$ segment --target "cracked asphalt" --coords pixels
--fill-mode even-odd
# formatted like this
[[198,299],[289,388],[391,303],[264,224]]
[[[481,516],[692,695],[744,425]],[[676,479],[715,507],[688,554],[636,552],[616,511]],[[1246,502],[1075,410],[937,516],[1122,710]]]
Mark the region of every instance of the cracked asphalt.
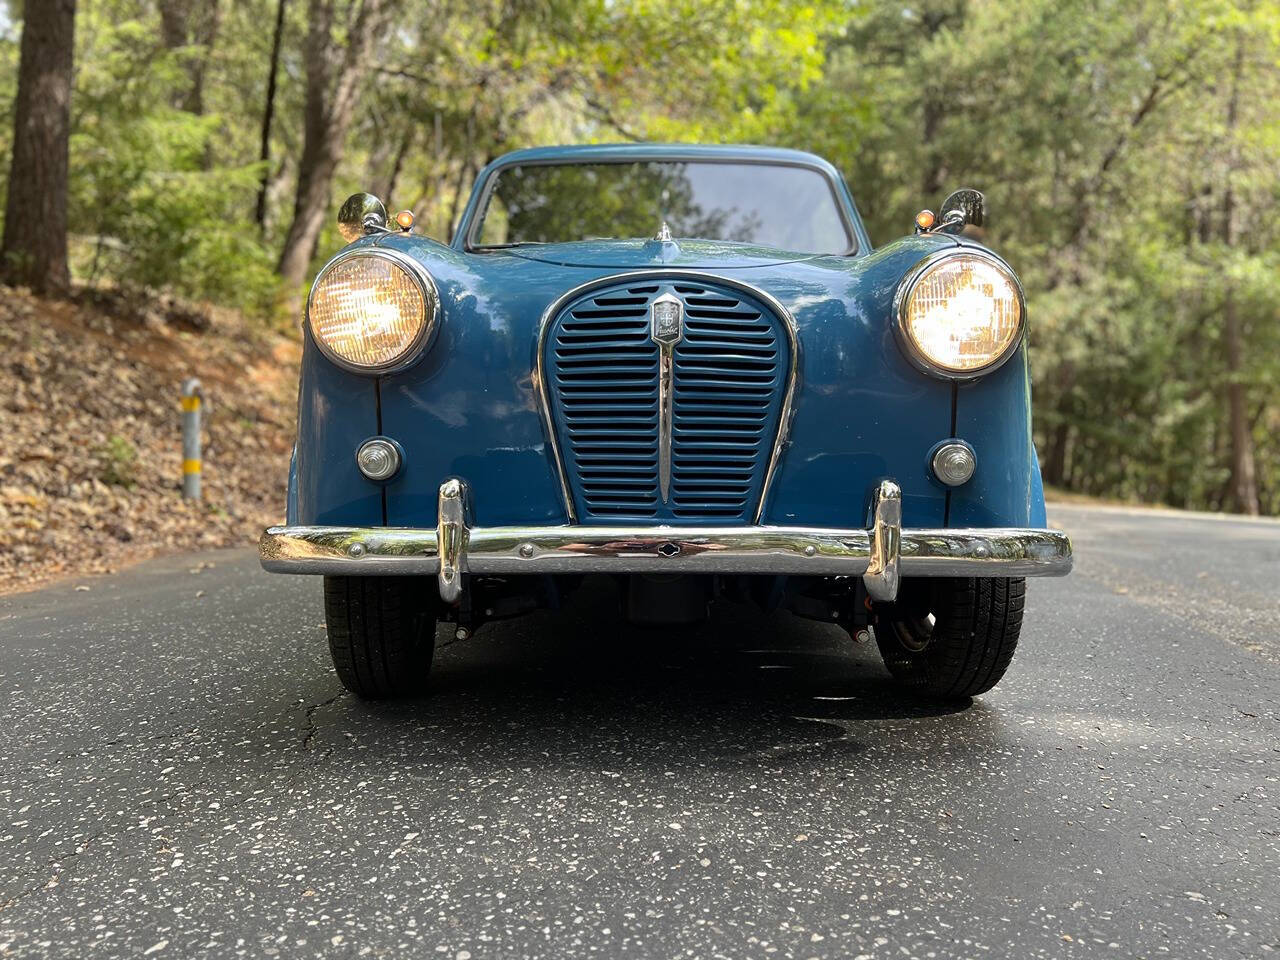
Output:
[[607,582],[590,587],[566,610],[493,626],[438,651],[431,697],[402,705],[364,705],[342,691],[327,662],[318,579],[266,576],[247,550],[157,560],[123,573],[0,600],[0,957],[422,956],[466,960],[493,957],[1149,957],[1264,958],[1280,948],[1280,523],[1056,506],[1050,516],[1075,536],[1078,570],[1069,579],[1031,582],[1022,646],[1004,683],[973,703],[944,709],[908,700],[890,685],[875,653],[831,627],[724,606],[705,629],[645,631],[617,623]]

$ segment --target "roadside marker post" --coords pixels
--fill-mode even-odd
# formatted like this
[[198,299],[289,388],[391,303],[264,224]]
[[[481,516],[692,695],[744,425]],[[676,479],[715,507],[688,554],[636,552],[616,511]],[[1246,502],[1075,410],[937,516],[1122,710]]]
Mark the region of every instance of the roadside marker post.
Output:
[[186,499],[201,500],[201,417],[202,387],[199,379],[192,377],[183,381],[181,388],[183,471],[183,497]]

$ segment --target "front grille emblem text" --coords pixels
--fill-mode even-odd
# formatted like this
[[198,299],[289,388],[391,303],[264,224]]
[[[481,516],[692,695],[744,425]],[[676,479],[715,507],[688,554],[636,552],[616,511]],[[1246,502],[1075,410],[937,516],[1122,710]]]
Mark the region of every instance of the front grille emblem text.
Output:
[[668,293],[656,298],[651,304],[652,328],[651,338],[660,344],[674,344],[683,337],[683,306],[680,300]]

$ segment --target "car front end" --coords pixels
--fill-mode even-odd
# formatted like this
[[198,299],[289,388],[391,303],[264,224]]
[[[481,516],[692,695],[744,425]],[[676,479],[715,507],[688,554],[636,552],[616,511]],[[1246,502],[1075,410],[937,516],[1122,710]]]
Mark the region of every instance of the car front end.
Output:
[[[623,147],[512,155],[481,176],[458,238],[449,247],[381,224],[375,209],[361,234],[320,273],[309,300],[300,391],[298,441],[290,474],[287,521],[262,535],[262,563],[269,571],[341,578],[395,578],[431,595],[424,613],[465,635],[487,620],[554,605],[587,574],[614,575],[625,614],[645,623],[697,620],[719,596],[841,623],[855,635],[898,636],[903,652],[900,675],[921,675],[924,688],[944,693],[929,675],[928,649],[943,606],[966,602],[965,582],[1007,585],[1070,571],[1071,542],[1047,524],[1030,423],[1025,306],[1014,272],[995,254],[955,231],[923,230],[872,252],[843,181],[818,158],[783,150]],[[831,250],[793,252],[781,245],[689,237],[658,222],[652,236],[480,244],[475,225],[505,171],[585,163],[715,163],[802,168],[829,189],[834,212],[817,209],[822,191],[798,183],[793,203],[816,191],[804,219]],[[531,186],[520,180],[503,212],[518,224]],[[948,685],[953,694],[980,692],[977,679]]]

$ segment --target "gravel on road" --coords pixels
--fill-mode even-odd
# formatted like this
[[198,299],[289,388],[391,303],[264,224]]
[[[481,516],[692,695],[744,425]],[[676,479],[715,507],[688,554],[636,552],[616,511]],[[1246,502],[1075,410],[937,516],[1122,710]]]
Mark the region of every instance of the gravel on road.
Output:
[[6,957],[664,957],[1147,957],[1264,958],[1280,946],[1280,524],[1060,506],[1050,516],[1074,535],[1079,563],[1071,578],[1030,583],[1022,646],[1004,683],[974,702],[944,708],[911,700],[891,686],[875,652],[832,627],[725,605],[701,629],[648,631],[618,623],[609,582],[592,583],[565,610],[483,628],[473,640],[441,646],[430,697],[396,706],[358,703],[336,683],[323,639],[319,580],[265,576],[249,551],[223,551],[152,561],[127,572],[0,600],[0,955]]

